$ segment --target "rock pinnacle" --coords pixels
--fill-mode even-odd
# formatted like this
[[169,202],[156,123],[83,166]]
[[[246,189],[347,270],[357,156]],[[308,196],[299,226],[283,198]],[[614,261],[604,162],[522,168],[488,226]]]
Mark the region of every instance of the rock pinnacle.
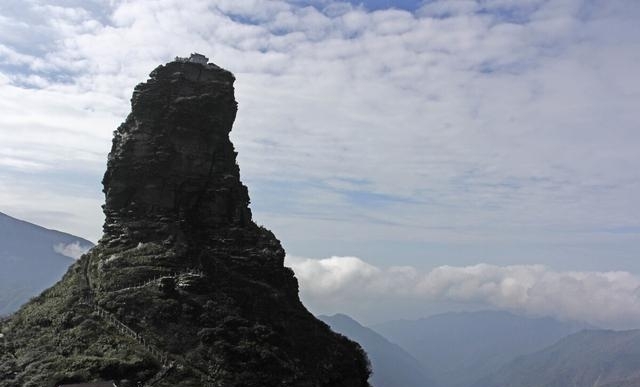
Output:
[[37,387],[114,379],[119,387],[148,386],[235,386],[366,387],[369,373],[367,359],[360,347],[330,329],[307,311],[298,298],[298,283],[291,270],[283,265],[285,251],[272,232],[253,223],[247,189],[241,182],[235,151],[229,136],[237,111],[233,85],[235,78],[231,73],[211,63],[203,56],[195,53],[189,58],[179,58],[155,69],[147,81],[136,86],[131,100],[132,112],[115,132],[104,180],[105,214],[104,234],[98,245],[72,266],[62,280],[31,301],[0,325],[6,342],[0,353],[0,387]]

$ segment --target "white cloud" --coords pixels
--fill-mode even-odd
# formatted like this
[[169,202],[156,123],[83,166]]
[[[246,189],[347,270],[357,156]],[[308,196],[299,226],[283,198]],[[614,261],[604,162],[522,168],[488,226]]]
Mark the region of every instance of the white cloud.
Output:
[[287,264],[293,268],[299,281],[302,297],[312,310],[321,313],[344,311],[354,314],[391,318],[394,304],[412,302],[410,306],[418,311],[404,311],[415,314],[428,310],[429,304],[451,303],[462,306],[494,308],[539,316],[551,316],[561,319],[583,321],[606,327],[640,327],[640,277],[627,272],[602,272],[556,271],[541,265],[522,265],[500,266],[484,264],[460,267],[442,266],[429,270],[421,270],[411,267],[396,267],[382,268],[371,265],[356,257],[332,257],[324,259],[311,259],[287,256]]
[[91,246],[87,246],[81,245],[79,241],[78,241],[67,244],[60,243],[53,246],[53,250],[57,253],[77,260],[91,248]]

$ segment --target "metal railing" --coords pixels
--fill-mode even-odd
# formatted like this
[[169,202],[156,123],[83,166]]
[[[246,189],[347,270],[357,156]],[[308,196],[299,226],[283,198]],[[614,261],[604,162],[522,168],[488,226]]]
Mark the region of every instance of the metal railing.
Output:
[[[114,314],[97,304],[94,297],[94,291],[88,273],[88,260],[84,267],[83,273],[89,295],[83,298],[80,302],[92,308],[101,317],[113,325],[120,334],[134,340],[140,345],[157,361],[162,365],[162,370],[153,378],[146,383],[143,387],[151,387],[156,383],[164,378],[170,370],[178,366],[182,368],[186,368],[183,361],[179,361],[181,357],[161,350],[152,344],[140,333],[118,319]],[[163,278],[172,277],[176,278],[185,275],[193,275],[204,276],[204,272],[194,269],[189,269],[185,271],[173,273],[166,275],[157,276],[141,284],[116,290],[111,292],[120,292],[129,290],[142,288],[151,284],[159,281]],[[215,385],[211,381],[211,376],[195,367],[187,367],[192,371],[200,378],[204,387],[212,387]]]

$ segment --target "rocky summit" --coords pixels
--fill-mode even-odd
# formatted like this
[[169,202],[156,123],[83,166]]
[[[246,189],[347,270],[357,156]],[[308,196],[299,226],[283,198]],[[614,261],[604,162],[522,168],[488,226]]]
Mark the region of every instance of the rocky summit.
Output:
[[241,182],[234,148],[228,137],[237,112],[232,74],[196,54],[158,67],[150,75],[150,79],[136,87],[131,101],[132,111],[115,133],[103,184],[106,197],[104,235],[97,246],[75,263],[58,283],[35,298],[1,324],[0,387],[42,387],[113,379],[118,386],[238,386],[365,387],[370,372],[366,357],[360,346],[333,332],[305,309],[298,297],[298,284],[292,271],[283,265],[285,251],[272,232],[253,223],[247,189]]

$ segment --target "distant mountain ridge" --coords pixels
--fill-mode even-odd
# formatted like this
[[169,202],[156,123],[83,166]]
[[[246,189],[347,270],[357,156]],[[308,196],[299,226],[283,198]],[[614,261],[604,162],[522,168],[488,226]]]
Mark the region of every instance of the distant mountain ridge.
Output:
[[9,314],[17,310],[22,304],[59,280],[74,260],[70,255],[90,248],[94,245],[88,240],[62,232],[45,228],[10,216],[0,212],[0,316]]
[[485,377],[494,373],[519,356],[535,352],[555,343],[562,338],[588,327],[586,324],[561,322],[550,318],[529,318],[498,311],[446,313],[419,320],[400,320],[374,325],[371,328],[402,347],[420,362],[428,374],[432,376],[439,387],[466,387]]
[[347,315],[341,314],[330,316],[322,315],[317,317],[329,325],[333,330],[359,343],[367,353],[372,365],[372,374],[369,382],[376,387],[431,387],[435,384],[425,372],[418,361],[398,345],[391,342],[375,331],[362,325]]
[[609,387],[640,387],[640,330],[620,331],[598,330],[584,330],[563,339],[551,346],[535,353],[520,357],[505,366],[497,373],[478,382],[474,387],[549,387],[586,386]]

